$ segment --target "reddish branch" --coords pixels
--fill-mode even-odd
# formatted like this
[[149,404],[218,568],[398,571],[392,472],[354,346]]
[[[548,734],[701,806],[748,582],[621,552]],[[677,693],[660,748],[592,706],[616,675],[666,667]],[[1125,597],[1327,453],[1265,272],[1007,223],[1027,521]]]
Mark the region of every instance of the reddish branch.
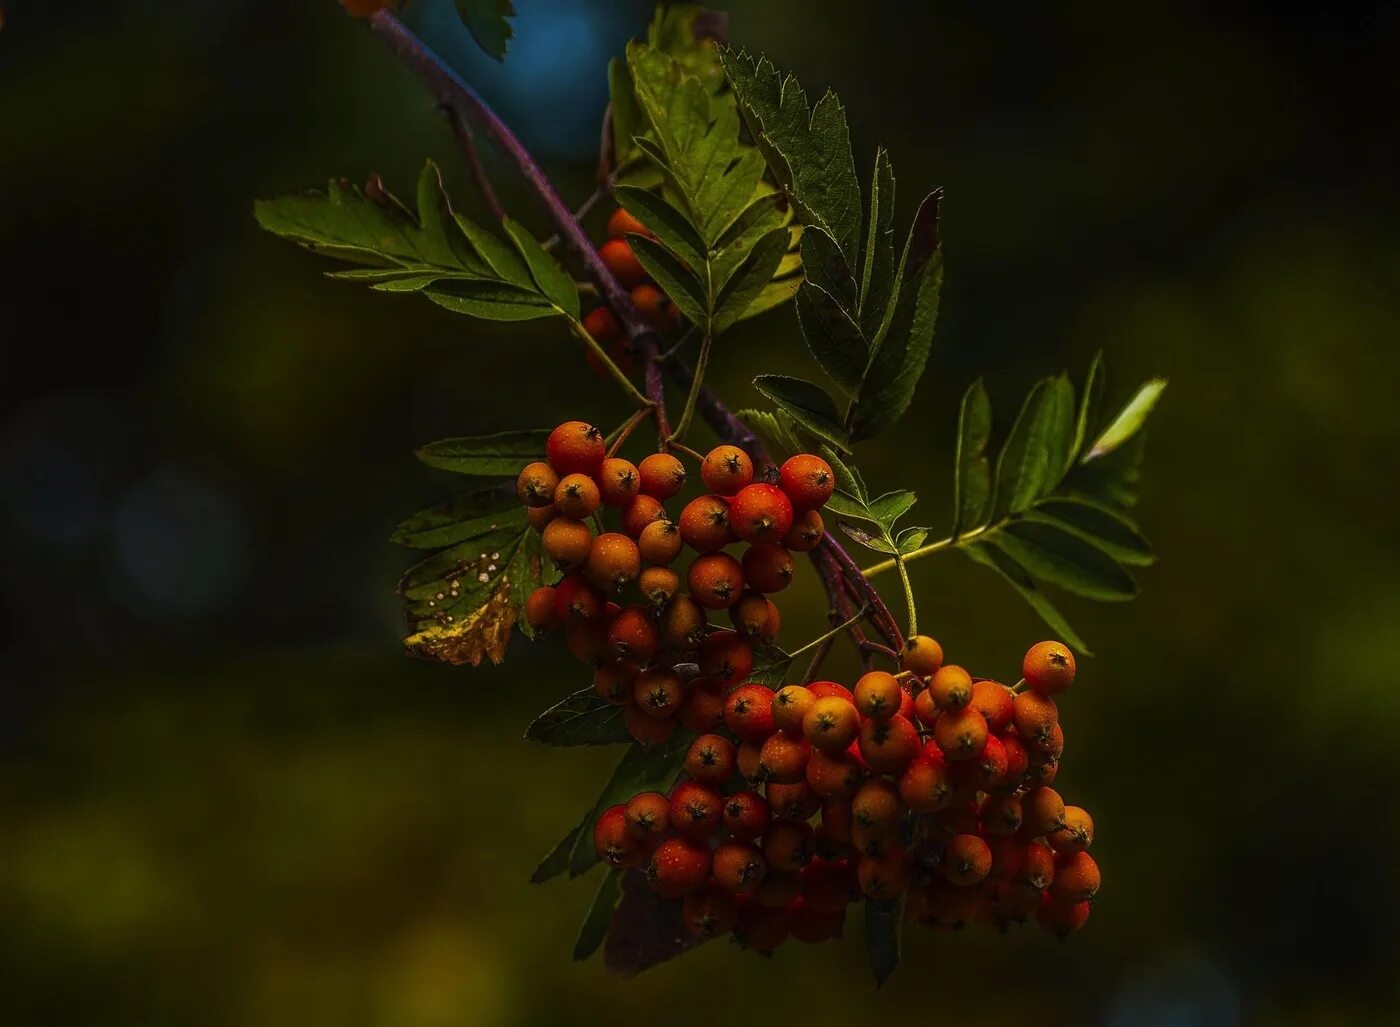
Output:
[[[663,370],[683,389],[690,388],[694,371],[675,357],[661,361],[658,334],[643,318],[627,292],[608,269],[574,213],[530,153],[480,95],[387,10],[380,10],[369,18],[370,27],[424,83],[437,103],[453,115],[454,128],[481,185],[485,178],[468,124],[473,124],[510,158],[546,207],[566,246],[580,261],[645,361],[645,383],[662,439],[670,434],[664,403]],[[881,597],[833,535],[827,534],[819,547],[810,554],[836,614],[847,620],[859,605],[869,604],[871,624],[896,652],[904,643],[897,623]],[[712,389],[702,385],[696,405],[701,417],[721,439],[744,448],[760,466],[773,463],[761,439],[719,399]],[[855,624],[848,631],[863,655],[879,650]],[[488,203],[497,208],[488,182],[482,189]]]

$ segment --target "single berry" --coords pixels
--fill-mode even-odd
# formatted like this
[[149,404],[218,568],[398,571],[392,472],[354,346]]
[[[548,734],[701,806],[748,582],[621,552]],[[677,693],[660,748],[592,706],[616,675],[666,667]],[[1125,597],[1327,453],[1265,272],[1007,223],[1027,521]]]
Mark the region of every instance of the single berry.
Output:
[[1059,793],[1052,788],[1042,786],[1033,789],[1026,794],[1023,801],[1026,825],[1031,836],[1050,836],[1064,827],[1066,807]]
[[537,507],[527,507],[526,514],[529,525],[537,532],[542,533],[557,513],[552,501],[547,506]]
[[833,493],[835,485],[835,478],[830,466],[825,460],[811,454],[799,454],[786,461],[780,469],[779,479],[782,490],[790,499],[795,510],[814,510],[824,505]]
[[801,733],[803,717],[816,699],[809,689],[801,685],[786,685],[773,696],[772,712],[775,725],[778,729],[794,734]]
[[610,239],[622,239],[629,233],[651,236],[651,234],[639,220],[620,206],[611,214],[607,223],[607,234]]
[[640,865],[646,858],[648,847],[645,843],[634,837],[628,831],[624,804],[608,807],[599,817],[594,826],[593,838],[596,852],[602,861],[613,867],[630,867]]
[[898,829],[905,812],[905,807],[896,785],[886,778],[877,776],[869,778],[860,785],[852,798],[851,809],[854,824],[863,828]]
[[680,582],[675,572],[665,567],[649,567],[641,573],[638,579],[638,588],[644,600],[655,610],[660,610],[669,604],[678,593]]
[[538,509],[550,506],[554,501],[554,496],[560,480],[558,473],[546,462],[537,461],[527,465],[520,473],[517,479],[517,496],[525,506]]
[[941,668],[943,661],[943,651],[941,645],[931,637],[924,635],[913,635],[908,638],[900,655],[901,668],[921,677],[928,677],[934,674]]
[[937,706],[931,689],[927,688],[920,691],[914,701],[915,716],[924,729],[932,728],[941,712]]
[[854,694],[844,686],[836,682],[830,681],[816,681],[808,685],[814,696],[819,698],[834,697],[841,698],[854,705]]
[[735,689],[726,700],[725,721],[728,729],[742,740],[761,744],[776,731],[771,710],[773,693],[768,687],[757,684],[748,684]]
[[781,625],[781,619],[777,606],[763,595],[753,591],[746,591],[741,597],[739,601],[729,608],[730,618],[737,631],[746,638],[761,644],[772,643],[777,636]]
[[762,483],[746,485],[730,499],[730,521],[734,532],[740,539],[752,543],[782,540],[793,525],[793,512],[791,503],[783,492],[775,486]]
[[862,724],[859,736],[859,745],[861,755],[870,768],[880,773],[899,775],[916,756],[921,748],[917,730],[911,721],[903,716],[897,715],[884,720],[868,719]]
[[674,671],[663,667],[654,667],[640,673],[634,683],[633,696],[635,703],[645,715],[658,720],[672,719],[678,714],[685,696],[683,686],[679,677]]
[[[614,619],[609,626],[607,634],[609,649],[617,659],[630,658],[644,663],[660,650],[660,637],[655,623],[646,609],[639,606],[629,606]],[[678,709],[678,704],[672,707],[670,713]]]
[[618,706],[626,705],[633,697],[635,683],[639,673],[638,665],[630,660],[602,661],[595,669],[592,682],[593,691],[608,703]]
[[664,519],[653,521],[645,526],[638,537],[637,542],[640,556],[648,564],[663,566],[669,566],[679,555],[683,544],[678,525],[672,521]]
[[722,816],[723,825],[734,838],[744,840],[751,840],[759,838],[767,831],[771,821],[771,815],[769,803],[755,791],[745,790],[728,796],[723,807]]
[[667,295],[655,286],[648,283],[644,283],[633,288],[630,293],[632,301],[646,322],[658,331],[665,332],[675,328],[680,319],[680,311]]
[[597,483],[602,503],[611,507],[626,508],[638,496],[640,487],[640,476],[638,468],[629,461],[614,457],[605,459],[602,463],[597,476]]
[[666,520],[666,512],[659,500],[647,495],[638,495],[623,511],[621,525],[625,533],[635,539],[639,538],[648,524],[658,520]]
[[811,791],[805,780],[794,783],[769,782],[765,788],[774,819],[807,820],[821,808],[822,798]]
[[556,601],[557,589],[552,586],[543,586],[534,590],[527,599],[524,606],[525,619],[532,629],[539,631],[549,630],[559,627],[564,621],[556,609]]
[[814,850],[814,832],[812,826],[805,821],[783,820],[772,825],[763,840],[763,854],[769,866],[777,871],[790,872],[799,871],[812,857]]
[[637,579],[641,571],[641,557],[637,543],[622,533],[610,532],[599,535],[593,540],[584,565],[584,573],[592,584],[605,592],[619,592],[628,584]]
[[700,646],[707,622],[704,610],[687,595],[681,594],[676,596],[661,617],[660,628],[666,645],[683,652],[691,652]]
[[545,445],[548,464],[561,476],[577,473],[591,475],[598,470],[605,456],[605,446],[603,434],[598,428],[581,421],[568,421],[557,426],[550,434]]
[[898,713],[903,693],[899,682],[894,676],[879,670],[866,673],[857,681],[854,691],[856,709],[864,716],[876,720],[886,720]]
[[592,543],[592,532],[587,524],[579,520],[563,517],[556,517],[545,528],[542,538],[543,548],[558,566],[568,568],[580,566],[588,556]]
[[732,496],[753,481],[753,466],[748,454],[738,447],[730,445],[721,445],[710,451],[703,460],[701,468],[702,479],[707,489],[722,496]]
[[845,751],[830,753],[813,748],[805,767],[805,780],[814,793],[825,799],[853,796],[860,784],[863,776],[863,769],[858,761]]
[[986,721],[979,712],[967,707],[956,710],[947,710],[942,713],[933,728],[933,738],[947,759],[955,761],[966,761],[975,759],[984,747],[988,736]]
[[701,678],[691,683],[680,711],[680,722],[688,730],[702,735],[721,729],[724,725],[725,696],[723,686],[716,682]]
[[837,696],[826,696],[816,700],[803,718],[803,733],[813,746],[828,752],[845,750],[857,736],[860,726],[859,714],[851,701]]
[[629,243],[624,239],[610,239],[599,248],[599,256],[620,284],[629,289],[641,284],[647,279],[647,273],[638,260]]
[[894,846],[879,856],[862,856],[857,868],[857,878],[861,889],[870,899],[885,900],[896,898],[907,890],[909,883],[909,855],[902,847]]
[[941,710],[955,710],[967,706],[971,699],[973,687],[972,679],[965,669],[956,665],[944,665],[933,674],[929,687],[929,691],[936,706]]
[[568,623],[565,630],[566,645],[570,653],[579,661],[592,666],[610,655],[607,636],[608,626],[606,619],[600,616],[589,620],[579,620]]
[[793,524],[782,541],[785,546],[794,552],[810,552],[820,544],[825,533],[824,522],[820,514],[814,510],[795,512]]
[[670,499],[682,490],[687,478],[687,473],[684,466],[679,459],[669,453],[654,453],[644,458],[639,466],[640,492],[660,500]]
[[1014,880],[1026,889],[1038,893],[1048,887],[1053,879],[1055,867],[1055,859],[1053,851],[1047,846],[1037,841],[1031,841],[1026,845],[1024,858]]
[[733,631],[719,630],[706,635],[700,645],[699,665],[703,675],[716,678],[726,685],[737,685],[748,677],[753,667],[753,651],[750,644]]
[[988,736],[981,752],[977,758],[976,763],[979,773],[979,783],[982,788],[990,791],[998,787],[1005,778],[1008,770],[1008,761],[1005,748],[1000,738],[993,734]]
[[1028,748],[1044,746],[1049,742],[1058,723],[1058,709],[1053,699],[1032,691],[1026,691],[1015,696],[1013,703],[1013,721],[1020,736],[1027,744]]
[[1002,836],[1014,835],[1020,828],[1023,822],[1023,804],[1020,798],[1014,795],[989,796],[982,806],[980,812],[980,817],[983,829],[988,834]]
[[792,784],[805,779],[805,770],[811,751],[810,744],[800,734],[794,735],[775,730],[761,744],[759,773],[763,780],[784,784]]
[[702,606],[708,609],[724,609],[736,603],[742,594],[744,583],[741,566],[737,560],[725,553],[710,553],[700,556],[691,564],[687,576],[688,589],[693,598]]
[[946,845],[941,869],[946,879],[958,886],[965,887],[980,883],[987,877],[991,869],[992,853],[985,840],[975,834],[957,834]]
[[1074,656],[1067,646],[1057,641],[1043,641],[1033,646],[1025,655],[1022,666],[1022,676],[1033,691],[1047,696],[1058,694],[1068,689],[1074,680],[1076,669]]
[[1089,901],[1096,896],[1101,883],[1099,869],[1093,858],[1086,852],[1082,851],[1066,855],[1059,862],[1050,890],[1052,895],[1060,901],[1073,903]]
[[969,706],[982,714],[987,723],[989,731],[995,734],[1004,730],[1010,724],[1014,708],[1014,695],[1002,684],[989,680],[974,682]]
[[1092,818],[1083,808],[1075,806],[1065,806],[1064,826],[1059,830],[1049,835],[1047,839],[1056,852],[1064,854],[1080,853],[1091,847],[1094,835],[1094,826]]
[[625,817],[628,834],[652,847],[664,838],[669,828],[669,813],[670,803],[666,796],[654,791],[638,793],[625,804]]
[[686,781],[676,786],[671,795],[669,813],[671,830],[684,837],[699,841],[709,837],[720,828],[724,798],[713,789],[696,781]]
[[795,572],[795,564],[788,549],[776,543],[767,542],[749,546],[742,556],[742,569],[746,583],[752,588],[764,594],[772,594],[783,590],[792,582]]
[[764,855],[757,847],[749,842],[740,840],[730,840],[721,843],[715,850],[712,859],[712,874],[719,887],[732,894],[747,894],[760,886],[767,874],[768,865]]
[[710,877],[711,855],[708,846],[682,837],[673,837],[662,841],[652,853],[645,870],[645,877],[649,885],[661,895],[668,898],[678,898],[703,888]]
[[591,476],[586,474],[570,474],[561,479],[554,493],[554,505],[559,516],[581,520],[585,519],[593,514],[601,504],[600,492],[597,484]]
[[738,906],[732,897],[715,884],[711,884],[702,889],[685,895],[682,900],[682,918],[689,931],[698,938],[709,939],[723,936],[734,930],[738,920]]
[[942,760],[941,751],[937,762],[922,756],[915,758],[905,769],[899,780],[899,794],[902,800],[909,808],[921,813],[934,813],[946,808],[951,800],[953,787],[950,775]]
[[[606,347],[623,339],[623,333],[617,320],[610,309],[606,307],[599,307],[592,310],[584,317],[583,324],[585,329],[594,340]],[[589,353],[594,353],[590,346]]]
[[687,753],[685,771],[693,780],[712,787],[720,786],[732,776],[736,768],[736,756],[734,743],[717,734],[702,734],[693,741]]
[[721,496],[707,495],[694,499],[682,509],[678,523],[681,536],[685,544],[700,553],[716,552],[735,540],[731,523],[729,502]]
[[1047,894],[1039,906],[1038,917],[1042,926],[1063,941],[1071,934],[1081,929],[1090,917],[1091,908],[1089,902],[1070,903],[1060,900],[1053,895]]

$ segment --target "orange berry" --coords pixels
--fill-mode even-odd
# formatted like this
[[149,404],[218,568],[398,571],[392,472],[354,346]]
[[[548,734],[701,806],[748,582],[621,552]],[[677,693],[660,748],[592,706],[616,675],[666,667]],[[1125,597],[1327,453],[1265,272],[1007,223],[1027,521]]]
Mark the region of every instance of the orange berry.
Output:
[[629,461],[614,457],[605,459],[601,464],[597,477],[597,482],[602,503],[609,506],[623,508],[628,506],[639,493],[640,485],[640,476],[638,468]]
[[694,499],[683,508],[679,520],[679,529],[684,542],[699,553],[717,552],[735,539],[731,524],[729,503],[722,496],[706,495]]
[[933,674],[929,687],[933,702],[942,710],[955,710],[966,706],[971,700],[973,685],[970,675],[962,667],[955,665],[944,665]]
[[583,563],[589,553],[592,543],[592,534],[588,525],[580,520],[563,517],[555,517],[545,528],[542,538],[543,547],[556,564],[562,567],[575,567]]
[[532,528],[541,534],[557,513],[551,500],[547,506],[539,507],[527,507],[526,514],[528,522]]
[[780,469],[779,480],[782,491],[787,494],[795,510],[807,510],[819,508],[827,502],[835,488],[835,478],[829,463],[813,454],[799,454],[784,462]]
[[781,731],[775,731],[763,741],[760,752],[759,773],[764,780],[787,784],[805,780],[805,770],[811,751],[810,745],[800,734],[795,736]]
[[1035,840],[1026,844],[1024,857],[1019,868],[1014,877],[1014,881],[1029,891],[1040,892],[1052,883],[1055,867],[1055,857],[1053,851],[1047,846]]
[[748,454],[738,447],[730,445],[721,445],[711,450],[703,460],[701,468],[702,479],[705,485],[711,492],[724,496],[733,496],[753,481],[753,466]]
[[630,867],[640,865],[646,858],[648,848],[646,844],[633,836],[628,832],[624,804],[617,804],[603,811],[594,825],[593,838],[596,852],[602,861],[613,867]]
[[655,846],[666,834],[669,827],[669,801],[666,796],[654,791],[638,793],[625,804],[624,812],[628,832],[635,838],[648,844],[648,847]]
[[647,273],[638,260],[629,243],[624,239],[610,239],[599,248],[599,254],[605,264],[623,287],[630,289],[641,284],[648,278]]
[[672,563],[680,553],[683,544],[678,526],[670,520],[657,520],[645,525],[637,540],[640,554],[643,560],[650,564],[666,566]]
[[863,774],[862,768],[855,758],[846,752],[829,753],[813,747],[805,769],[805,780],[813,792],[824,799],[853,796],[860,784]]
[[906,810],[896,786],[886,778],[877,776],[866,779],[853,795],[851,805],[853,821],[856,825],[868,828],[897,828]]
[[745,580],[753,588],[765,594],[771,594],[784,590],[791,582],[795,573],[795,566],[788,549],[781,545],[769,542],[752,545],[745,550],[742,559],[742,568]]
[[1052,895],[1060,901],[1074,903],[1088,901],[1095,897],[1101,884],[1099,868],[1091,856],[1086,852],[1082,851],[1066,855],[1059,862],[1050,890]]
[[717,884],[728,893],[737,894],[748,893],[760,886],[768,872],[768,864],[763,853],[753,844],[740,840],[730,840],[722,843],[715,849],[712,860],[712,873]]
[[794,820],[781,820],[772,825],[763,840],[763,854],[769,866],[775,870],[785,872],[799,871],[812,857],[814,848],[814,830],[808,822]]
[[877,720],[887,720],[898,712],[903,694],[899,681],[893,676],[883,671],[870,671],[862,676],[857,682],[854,692],[856,708],[863,716]]
[[941,668],[943,661],[943,650],[937,641],[927,635],[915,635],[908,638],[900,655],[901,668],[921,677],[929,677]]
[[598,428],[581,421],[568,421],[557,426],[550,434],[546,443],[546,452],[549,465],[561,476],[577,473],[591,475],[597,471],[605,457],[605,446],[603,434]]
[[766,794],[775,819],[807,820],[821,808],[822,802],[821,797],[812,792],[805,781],[790,783],[769,782],[765,787]]
[[713,733],[700,735],[692,742],[687,754],[685,765],[686,773],[694,780],[710,786],[721,786],[736,770],[735,744],[722,736]]
[[704,676],[717,678],[726,685],[735,685],[746,679],[753,668],[753,648],[734,631],[718,630],[704,637],[700,647],[699,665]]
[[1019,734],[1029,747],[1041,747],[1049,743],[1058,724],[1058,709],[1053,699],[1033,691],[1027,691],[1016,695],[1013,701],[1013,721]]
[[771,821],[771,815],[769,803],[755,791],[745,790],[728,796],[722,812],[723,825],[734,838],[744,840],[752,840],[760,837],[767,831]]
[[788,685],[779,690],[773,697],[772,706],[773,719],[776,727],[791,734],[802,733],[802,721],[807,711],[815,701],[816,697],[803,685]]
[[677,307],[663,291],[653,285],[644,283],[633,288],[630,293],[632,301],[646,322],[659,331],[664,332],[671,330],[679,323],[680,313]]
[[664,520],[666,516],[665,509],[657,499],[646,495],[639,495],[625,508],[622,517],[622,526],[625,533],[635,539],[639,538],[647,525],[658,520]]
[[1013,794],[1000,796],[989,796],[980,809],[980,816],[983,829],[986,833],[994,835],[1013,835],[1020,829],[1023,822],[1024,813],[1022,800]]
[[707,620],[704,610],[687,595],[679,594],[672,601],[662,615],[659,626],[665,643],[674,649],[689,653],[699,647],[703,638]]
[[859,735],[860,753],[868,765],[877,772],[899,775],[919,752],[920,743],[917,731],[912,722],[905,717],[897,715],[885,720],[867,719],[862,726]]
[[637,544],[629,537],[620,533],[604,533],[594,538],[584,565],[584,573],[594,586],[605,591],[619,592],[629,583],[637,579],[641,570],[641,558]]
[[945,878],[955,885],[965,887],[980,883],[990,872],[992,859],[991,850],[985,841],[976,834],[957,834],[947,844],[941,866]]
[[560,480],[558,473],[547,463],[540,461],[529,463],[521,472],[517,479],[517,496],[524,505],[531,508],[542,508],[550,506],[554,501],[554,496]]
[[667,668],[657,667],[641,672],[634,682],[633,699],[637,706],[645,715],[658,720],[675,719],[685,696],[683,685],[675,672]]
[[535,630],[540,631],[556,628],[563,623],[563,618],[558,615],[555,602],[557,591],[553,586],[543,586],[534,590],[527,599],[524,605],[524,612],[527,623]]
[[1069,688],[1075,678],[1076,668],[1073,653],[1064,644],[1057,641],[1041,641],[1028,650],[1023,660],[1022,675],[1028,686],[1034,691],[1046,696],[1058,694]]
[[752,543],[781,540],[790,530],[793,519],[792,505],[787,496],[778,487],[762,483],[746,485],[730,499],[729,519],[734,533],[743,540]]
[[996,734],[1004,730],[1010,723],[1013,713],[1014,695],[1003,685],[995,681],[983,680],[974,683],[969,706],[982,714],[991,733]]
[[726,935],[736,927],[738,919],[738,906],[732,898],[714,883],[685,895],[682,900],[682,918],[688,930],[699,939],[710,939]]
[[640,221],[620,206],[611,214],[607,223],[607,234],[610,239],[623,239],[626,234],[640,234],[650,236],[651,234]]
[[820,544],[825,534],[824,522],[820,514],[813,510],[795,512],[792,526],[782,541],[785,546],[795,552],[810,552]]
[[683,837],[698,841],[708,838],[720,828],[724,798],[714,789],[695,781],[685,781],[676,786],[671,795],[669,811],[670,829]]
[[747,590],[741,597],[739,601],[729,608],[732,623],[742,636],[762,644],[772,643],[780,630],[781,620],[777,606],[761,594]]
[[664,500],[674,497],[683,487],[688,477],[684,466],[679,459],[669,453],[654,453],[644,458],[639,466],[640,491],[659,500]]
[[914,701],[915,715],[922,726],[926,728],[932,728],[941,712],[935,704],[934,697],[931,689],[926,688],[917,695]]
[[1089,902],[1069,903],[1061,901],[1047,894],[1039,907],[1038,916],[1042,926],[1063,941],[1071,934],[1082,928],[1090,916],[1091,908]]
[[775,730],[772,713],[772,691],[765,686],[757,684],[747,684],[736,689],[727,697],[725,713],[725,722],[730,731],[742,740],[762,744]]
[[694,599],[702,606],[708,609],[724,609],[736,603],[742,594],[744,583],[741,567],[737,560],[725,553],[710,553],[700,556],[691,564],[687,576],[688,589]]
[[644,600],[654,608],[658,610],[668,605],[678,593],[680,583],[678,575],[667,567],[650,567],[642,571],[638,579],[639,590]]
[[[617,659],[631,658],[644,663],[660,650],[659,632],[648,611],[641,606],[629,606],[609,623],[607,635],[609,650]],[[669,716],[678,710],[680,697],[677,693],[674,703],[663,712],[647,711],[658,717]],[[643,683],[639,680],[637,688],[641,688]]]
[[583,324],[588,334],[601,344],[607,345],[623,339],[623,333],[617,320],[610,309],[606,307],[598,307],[588,313],[583,320]]
[[966,707],[959,710],[949,710],[942,713],[933,728],[933,736],[938,746],[949,760],[962,761],[975,759],[985,745],[988,735],[986,721],[978,711]]
[[723,716],[725,703],[723,688],[718,683],[703,678],[692,682],[682,706],[679,717],[681,724],[688,730],[701,735],[716,731],[724,726]]
[[1042,786],[1033,789],[1025,795],[1023,805],[1028,833],[1034,836],[1050,836],[1065,826],[1065,805],[1059,793],[1051,788]]
[[826,696],[816,700],[803,718],[803,733],[813,746],[828,752],[845,750],[858,735],[860,724],[859,715],[854,705],[848,700],[835,696]]
[[653,852],[645,870],[645,877],[649,885],[661,895],[668,898],[679,898],[691,892],[698,891],[706,885],[710,875],[711,857],[709,848],[702,843],[679,837],[673,837],[661,842]]
[[612,705],[622,706],[631,700],[639,670],[637,664],[629,660],[603,661],[595,669],[592,684],[595,693]]
[[1065,806],[1063,827],[1049,835],[1047,839],[1054,850],[1062,854],[1083,852],[1092,846],[1094,834],[1094,825],[1092,819],[1085,809],[1075,806]]
[[584,474],[570,474],[561,479],[555,491],[553,499],[557,514],[563,517],[582,520],[592,515],[599,507],[601,500],[599,488],[591,476]]
[[941,762],[941,754],[938,762],[919,756],[909,763],[899,780],[899,794],[903,802],[910,808],[921,813],[933,813],[945,809],[951,800],[953,789],[951,778],[946,766]]

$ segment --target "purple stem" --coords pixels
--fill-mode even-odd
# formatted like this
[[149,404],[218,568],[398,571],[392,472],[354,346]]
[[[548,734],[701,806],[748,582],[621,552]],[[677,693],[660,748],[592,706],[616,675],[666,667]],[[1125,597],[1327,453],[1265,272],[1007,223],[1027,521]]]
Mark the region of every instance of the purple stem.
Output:
[[507,215],[495,192],[484,167],[472,132],[465,120],[456,109],[442,104],[441,108],[447,117],[467,161],[475,183],[493,217],[499,221]]
[[853,590],[857,598],[869,603],[874,614],[874,624],[896,652],[903,651],[904,640],[898,624],[876,589],[863,575],[861,569],[834,537],[828,532],[819,548],[829,551],[843,570],[847,587]]

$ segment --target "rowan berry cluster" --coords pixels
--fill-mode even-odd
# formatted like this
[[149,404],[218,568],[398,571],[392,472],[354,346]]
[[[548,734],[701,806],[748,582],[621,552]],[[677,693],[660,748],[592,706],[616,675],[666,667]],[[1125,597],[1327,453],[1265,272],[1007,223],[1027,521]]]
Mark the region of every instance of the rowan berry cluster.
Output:
[[[792,457],[767,481],[755,481],[752,461],[741,448],[721,444],[702,459],[699,473],[708,492],[688,502],[673,521],[664,504],[678,495],[689,477],[683,462],[669,453],[653,453],[637,464],[607,452],[602,432],[582,421],[567,421],[549,435],[545,459],[521,470],[516,489],[547,555],[566,573],[556,585],[539,588],[526,601],[525,617],[536,630],[563,629],[571,653],[594,668],[593,687],[606,701],[624,707],[624,722],[635,740],[649,744],[667,740],[679,724],[696,733],[721,727],[729,690],[746,681],[754,665],[754,649],[776,639],[782,617],[770,596],[785,589],[795,576],[793,553],[810,551],[823,539],[824,527],[819,511],[835,488],[829,464],[808,453]],[[602,509],[616,509],[621,531],[604,531]],[[682,576],[673,567],[687,549],[695,554]],[[709,617],[725,611],[730,628],[712,627]],[[724,551],[734,543],[746,544],[738,555]]]
[[898,675],[872,669],[850,689],[829,680],[774,690],[754,682],[736,686],[724,698],[722,724],[694,739],[681,778],[669,796],[647,791],[604,811],[595,824],[594,840],[600,858],[614,867],[640,867],[658,894],[682,901],[685,923],[703,938],[732,932],[747,947],[768,953],[790,937],[813,943],[839,934],[849,902],[905,898],[905,916],[926,926],[955,928],[977,923],[1005,928],[1033,917],[1062,938],[1083,926],[1099,884],[1099,871],[1089,852],[1094,824],[1083,808],[1067,806],[1052,786],[1065,745],[1054,696],[1068,688],[1075,674],[1074,656],[1060,642],[1039,642],[1024,657],[1021,682],[1012,688],[943,662],[942,648],[931,637],[914,636],[905,645]]

